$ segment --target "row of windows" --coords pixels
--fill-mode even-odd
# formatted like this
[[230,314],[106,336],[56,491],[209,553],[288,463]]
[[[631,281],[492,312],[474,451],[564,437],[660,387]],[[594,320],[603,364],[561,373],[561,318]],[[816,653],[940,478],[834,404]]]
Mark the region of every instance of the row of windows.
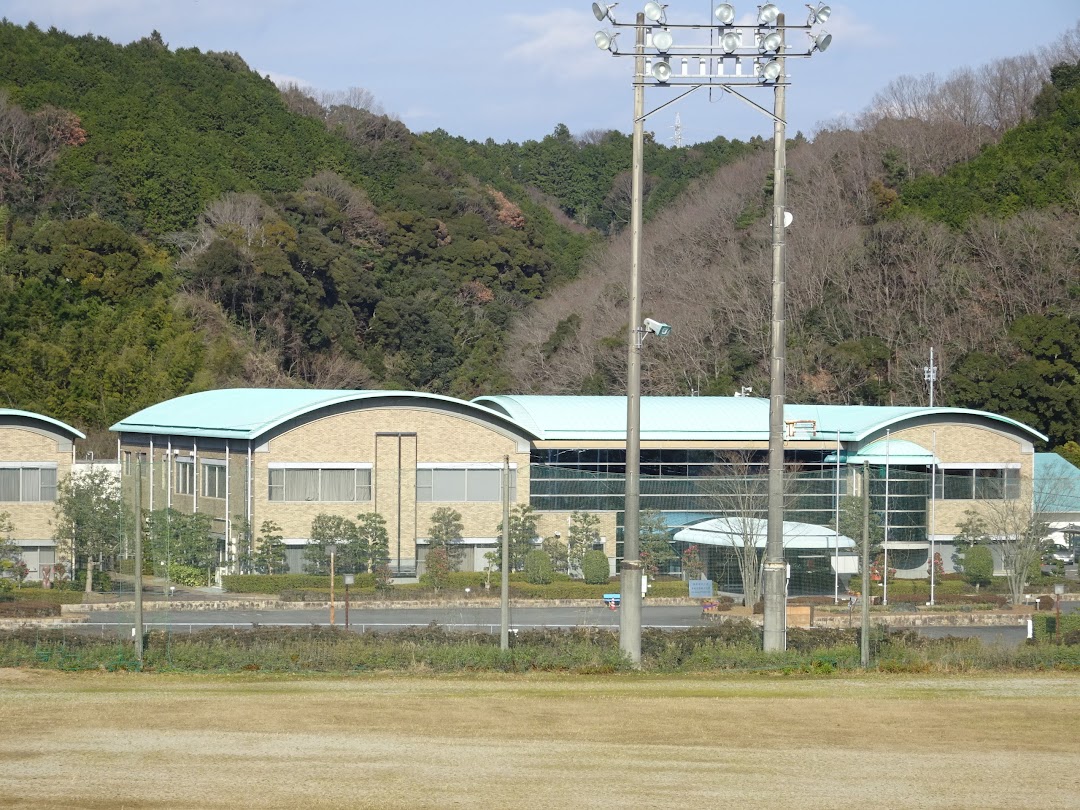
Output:
[[22,466],[14,467],[0,468],[0,502],[50,502],[56,500],[57,468],[52,466]]
[[[298,468],[273,468],[269,470],[268,499],[273,502],[362,502],[372,500],[371,468]],[[422,468],[416,470],[416,500],[420,502],[497,502],[501,500],[501,470],[497,468]],[[516,500],[516,471],[511,469],[510,500]]]
[[[268,498],[275,502],[359,502],[372,500],[371,468],[298,468],[270,468]],[[565,463],[535,470],[531,494],[540,509],[590,508],[595,509],[615,509],[623,491],[622,476],[609,471],[607,476],[584,475],[571,482],[558,470],[581,469],[567,459],[567,451],[542,451],[547,456],[558,452]],[[422,468],[417,470],[416,497],[419,502],[497,502],[501,500],[501,469],[486,468]],[[990,500],[1017,499],[1020,495],[1020,478],[1018,469],[949,469],[936,475],[936,498],[943,500]],[[23,468],[0,470],[0,500],[55,500],[56,469]],[[732,493],[698,484],[687,491],[673,492],[643,473],[642,496],[667,496],[681,503],[666,508],[702,509],[701,499],[732,497]],[[203,461],[201,471],[201,496],[211,498],[225,498],[227,469],[219,460]],[[196,489],[194,460],[177,458],[173,486],[177,494],[193,495]],[[890,498],[925,488],[922,473],[905,478],[901,468],[890,473]],[[829,467],[808,476],[822,481],[824,495],[834,493],[835,479]],[[516,500],[516,470],[511,470],[511,500]],[[654,451],[657,455],[670,453],[704,454],[712,451]],[[879,478],[873,482],[874,494],[881,496],[884,482]],[[589,454],[591,464],[597,455],[616,451],[580,451]],[[723,480],[723,476],[715,477],[715,467],[711,481]],[[588,507],[582,503],[582,498],[592,502]]]

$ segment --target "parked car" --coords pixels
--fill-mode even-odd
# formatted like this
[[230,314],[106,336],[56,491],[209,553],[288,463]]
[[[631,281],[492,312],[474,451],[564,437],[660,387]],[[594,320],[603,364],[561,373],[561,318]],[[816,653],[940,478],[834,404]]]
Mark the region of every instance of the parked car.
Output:
[[1068,548],[1062,547],[1056,547],[1046,555],[1046,562],[1049,564],[1061,563],[1067,565],[1071,565],[1075,563],[1076,559],[1074,551]]

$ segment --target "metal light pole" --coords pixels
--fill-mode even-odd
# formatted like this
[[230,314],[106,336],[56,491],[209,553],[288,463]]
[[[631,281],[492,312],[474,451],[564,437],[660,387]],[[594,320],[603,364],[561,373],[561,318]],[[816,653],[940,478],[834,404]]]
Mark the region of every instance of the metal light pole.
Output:
[[330,557],[330,590],[329,613],[329,618],[330,626],[333,627],[335,623],[334,589],[335,569],[335,559],[336,545],[330,542],[326,547]]
[[934,363],[934,350],[931,346],[930,353],[929,365],[924,366],[924,379],[927,383],[929,388],[929,407],[934,408],[934,388],[937,377],[937,367]]
[[134,625],[133,630],[136,658],[141,668],[144,654],[143,589],[142,573],[143,559],[142,517],[142,462],[140,458],[136,463],[135,504],[134,515],[134,576],[135,606]]
[[[758,7],[756,24],[735,25],[735,8],[729,3],[713,4],[711,22],[706,25],[668,22],[666,4],[648,2],[633,24],[619,24],[611,13],[616,4],[596,2],[591,5],[595,18],[618,28],[635,28],[634,113],[632,172],[630,316],[628,348],[626,470],[623,556],[621,574],[620,648],[635,664],[640,664],[641,567],[640,558],[640,348],[646,331],[641,328],[640,262],[641,254],[644,118],[702,87],[721,89],[774,120],[774,148],[773,260],[768,527],[763,579],[765,587],[765,650],[783,650],[786,646],[786,567],[783,555],[783,471],[785,342],[785,230],[789,222],[785,208],[785,58],[807,57],[830,46],[832,35],[811,33],[812,27],[827,20],[832,10],[822,3],[811,7],[806,25],[788,26],[778,8],[770,2]],[[682,94],[650,112],[644,109],[645,86],[686,88]],[[774,109],[770,111],[742,95],[734,88],[769,85],[774,84]],[[785,41],[786,30],[805,30],[812,42],[805,52],[790,50]],[[696,32],[709,30],[708,45],[676,45],[672,32]],[[615,34],[601,30],[593,38],[598,47],[620,57]],[[645,54],[646,46],[656,50],[651,69]],[[743,72],[746,63],[753,65],[751,72]]]
[[349,588],[354,582],[354,574],[349,573],[344,575],[345,595],[345,626],[347,631],[350,626],[349,610],[350,606]]

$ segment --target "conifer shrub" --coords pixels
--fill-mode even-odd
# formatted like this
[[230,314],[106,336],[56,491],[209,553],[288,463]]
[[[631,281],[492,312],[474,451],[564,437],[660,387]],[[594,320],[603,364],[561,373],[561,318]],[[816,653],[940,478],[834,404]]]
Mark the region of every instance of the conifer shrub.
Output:
[[589,584],[607,584],[610,580],[610,570],[608,558],[603,551],[596,549],[586,552],[583,556],[581,568],[584,580]]
[[539,549],[533,549],[526,554],[524,564],[525,579],[528,583],[538,585],[547,585],[552,583],[554,579],[554,570],[550,556],[545,552]]

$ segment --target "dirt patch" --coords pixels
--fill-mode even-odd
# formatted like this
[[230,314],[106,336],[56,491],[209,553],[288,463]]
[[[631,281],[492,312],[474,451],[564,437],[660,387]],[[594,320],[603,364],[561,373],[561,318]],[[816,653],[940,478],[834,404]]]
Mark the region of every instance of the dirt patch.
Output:
[[1071,710],[1080,676],[922,678],[878,675],[855,678],[580,676],[343,677],[185,676],[0,670],[0,807],[400,808],[485,807],[661,808],[720,804],[742,808],[821,808],[869,801],[892,808],[1074,807],[1080,786],[1077,756],[1080,722]]

